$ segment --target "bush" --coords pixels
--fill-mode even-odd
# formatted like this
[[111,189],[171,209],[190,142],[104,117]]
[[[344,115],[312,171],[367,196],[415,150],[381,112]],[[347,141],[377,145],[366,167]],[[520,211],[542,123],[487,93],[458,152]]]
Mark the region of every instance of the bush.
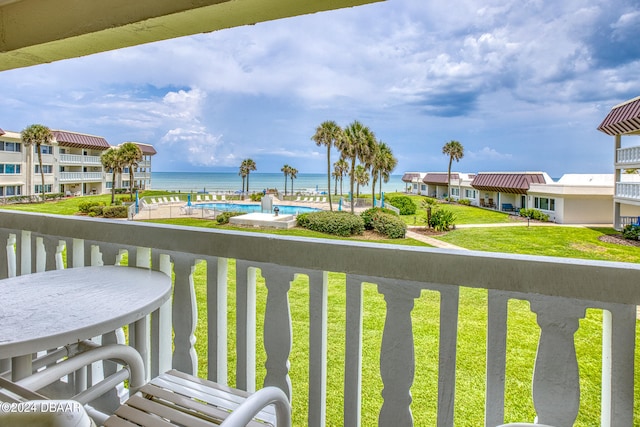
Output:
[[630,224],[625,226],[622,232],[622,234],[625,239],[632,240],[640,240],[640,225],[639,225]]
[[360,216],[346,212],[341,212],[321,211],[298,215],[298,224],[310,230],[345,237],[362,234],[364,230],[364,221]]
[[364,222],[364,226],[366,230],[371,230],[375,228],[372,223],[372,219],[376,214],[381,213],[391,214],[397,216],[395,212],[389,209],[377,207],[373,207],[364,211],[360,214]]
[[309,220],[308,215],[310,214],[308,213],[305,213],[297,215],[296,220],[297,220],[297,224],[299,227],[308,228]]
[[454,213],[446,209],[438,209],[432,212],[429,224],[430,227],[437,231],[448,231],[450,227],[454,225],[456,218]]
[[229,218],[232,217],[236,216],[243,215],[246,213],[244,212],[239,212],[227,211],[229,212],[224,212],[216,216],[216,220],[220,225],[229,223]]
[[90,211],[92,207],[99,206],[104,206],[106,205],[102,202],[94,201],[84,201],[79,203],[78,208],[81,213],[83,213],[88,214]]
[[416,213],[417,207],[410,197],[406,196],[395,196],[389,198],[387,202],[391,205],[399,209],[400,211],[400,215],[412,215]]
[[536,220],[546,222],[549,220],[549,216],[546,214],[538,210],[529,208],[530,209],[521,208],[520,211],[520,216],[525,217]]
[[101,216],[103,215],[103,211],[104,207],[105,206],[99,205],[95,206],[91,206],[88,211],[87,213],[88,215],[93,217],[97,216]]
[[392,214],[381,212],[374,214],[371,221],[373,229],[379,233],[384,235],[389,238],[393,239],[400,238],[404,238],[406,233],[406,224],[394,213]]
[[468,199],[462,199],[457,202],[462,205],[469,206],[471,205],[471,201]]
[[128,210],[126,206],[119,205],[117,206],[110,206],[102,208],[102,216],[105,218],[127,218],[128,214]]
[[254,202],[258,202],[261,201],[262,197],[263,197],[263,193],[254,193],[250,195],[250,200]]

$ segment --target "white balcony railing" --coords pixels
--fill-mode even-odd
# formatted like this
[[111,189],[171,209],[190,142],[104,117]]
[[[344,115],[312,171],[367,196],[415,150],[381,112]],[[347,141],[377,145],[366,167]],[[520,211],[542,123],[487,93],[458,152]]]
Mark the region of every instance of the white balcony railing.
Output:
[[60,154],[60,163],[70,165],[101,165],[101,161],[99,156],[73,155],[75,154]]
[[[437,383],[431,401],[437,402],[437,413],[429,425],[451,426],[465,423],[454,410],[461,373],[455,370],[469,361],[458,354],[460,291],[462,286],[488,290],[488,321],[480,327],[487,332],[485,381],[467,386],[486,390],[485,425],[495,426],[504,422],[507,353],[508,303],[511,299],[528,301],[540,327],[531,398],[540,423],[561,427],[573,425],[579,407],[581,375],[578,368],[574,335],[587,308],[602,310],[603,336],[586,338],[596,346],[602,339],[602,362],[601,411],[601,426],[632,426],[634,422],[634,369],[636,305],[640,303],[640,265],[409,247],[290,237],[162,225],[0,211],[0,238],[7,248],[0,251],[0,276],[62,268],[62,251],[65,246],[68,267],[117,263],[123,253],[128,253],[128,265],[149,267],[174,274],[172,330],[156,318],[151,318],[151,375],[172,367],[188,373],[198,373],[195,331],[198,325],[196,291],[206,302],[205,338],[208,348],[200,362],[210,379],[227,384],[228,361],[235,360],[235,386],[250,390],[261,386],[256,378],[257,342],[257,312],[264,313],[264,326],[258,331],[264,338],[266,376],[263,383],[280,387],[291,397],[292,387],[289,374],[292,345],[308,349],[308,358],[302,363],[296,353],[296,369],[309,370],[305,385],[293,384],[309,391],[300,425],[325,426],[326,413],[344,414],[343,426],[362,426],[362,380],[379,375],[382,387],[382,403],[373,410],[380,426],[411,426],[419,407],[412,406],[412,395],[424,393],[413,388],[416,371]],[[438,349],[433,360],[420,357],[425,348],[414,350],[417,339],[412,322],[415,306],[435,291],[439,296],[439,307],[432,313],[439,326],[430,347]],[[294,306],[297,314],[308,320],[308,333],[292,336],[292,313],[289,297],[293,279],[300,275],[308,277],[302,293],[308,302]],[[375,300],[386,306],[386,317],[374,320],[382,325],[378,333],[363,329],[369,285],[385,298]],[[235,324],[228,325],[227,296],[229,260],[235,260],[235,307],[230,308]],[[341,354],[328,366],[328,335],[343,330],[345,342],[330,352]],[[343,273],[344,284],[337,289],[336,303],[329,305],[329,272]],[[363,354],[363,341],[381,336],[379,355]],[[340,381],[342,391],[327,397],[327,369],[334,372],[330,381]],[[328,311],[345,313],[340,325],[328,325]],[[194,267],[200,263],[206,264],[206,274],[194,285]],[[235,348],[226,348],[230,329],[235,330]],[[266,305],[258,305],[257,290],[266,293]],[[364,373],[363,357],[377,361]],[[258,270],[265,281],[265,287],[256,287]]]
[[622,165],[627,164],[640,163],[640,146],[636,146],[632,147],[622,148],[616,150],[616,163]]
[[625,183],[618,182],[616,185],[616,192],[615,197],[629,199],[633,199],[640,200],[640,183]]
[[102,181],[103,176],[103,172],[60,172],[60,182],[93,182]]

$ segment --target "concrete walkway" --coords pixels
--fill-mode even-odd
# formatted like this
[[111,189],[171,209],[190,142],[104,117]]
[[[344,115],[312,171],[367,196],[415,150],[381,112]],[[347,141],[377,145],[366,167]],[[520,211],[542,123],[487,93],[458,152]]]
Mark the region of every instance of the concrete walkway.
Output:
[[414,239],[428,244],[432,246],[440,248],[451,249],[468,250],[468,249],[451,244],[425,235],[411,230],[413,228],[425,228],[423,227],[408,227],[406,233],[406,237]]

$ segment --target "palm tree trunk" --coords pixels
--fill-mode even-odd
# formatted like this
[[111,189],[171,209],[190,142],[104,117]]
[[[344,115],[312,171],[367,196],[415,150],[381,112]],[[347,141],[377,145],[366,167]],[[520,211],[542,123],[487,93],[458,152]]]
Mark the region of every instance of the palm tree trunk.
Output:
[[376,180],[376,175],[378,174],[374,174],[373,176],[372,174],[372,204],[374,200],[375,202],[375,196],[376,196],[375,192]]
[[354,211],[354,206],[355,202],[354,193],[355,169],[355,166],[356,158],[355,155],[352,159],[351,171],[350,176],[350,184],[351,206],[351,212],[353,215]]
[[291,193],[293,197],[294,192],[293,187],[293,179],[294,179],[292,175],[291,178]]
[[330,154],[331,146],[329,143],[327,146],[327,169],[328,185],[328,189],[327,193],[329,200],[330,211],[332,211],[333,210],[332,205],[331,194],[330,190],[331,174],[331,169]]
[[247,182],[247,186],[246,191],[247,189],[247,195],[249,192],[249,178],[250,172],[247,172],[247,176],[246,178]]
[[285,174],[285,188],[284,195],[286,198],[287,190],[287,179],[288,177],[286,173]]
[[113,169],[112,178],[112,185],[111,194],[112,196],[111,200],[111,204],[113,205],[115,201],[115,196],[116,178],[116,171],[117,170]]
[[447,189],[448,187],[447,194],[447,198],[451,199],[450,188],[450,181],[451,169],[453,158],[453,157],[451,154],[448,167],[447,184]]

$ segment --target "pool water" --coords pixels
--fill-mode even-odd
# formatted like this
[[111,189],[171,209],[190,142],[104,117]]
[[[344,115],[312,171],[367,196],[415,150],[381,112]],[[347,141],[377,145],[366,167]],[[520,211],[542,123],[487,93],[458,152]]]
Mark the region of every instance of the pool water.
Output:
[[[217,211],[239,211],[249,213],[258,213],[262,212],[261,205],[255,204],[217,203],[199,203],[193,206],[196,208],[209,209]],[[288,215],[295,215],[303,213],[316,212],[322,209],[302,206],[275,205],[273,207],[279,207],[279,214]]]

